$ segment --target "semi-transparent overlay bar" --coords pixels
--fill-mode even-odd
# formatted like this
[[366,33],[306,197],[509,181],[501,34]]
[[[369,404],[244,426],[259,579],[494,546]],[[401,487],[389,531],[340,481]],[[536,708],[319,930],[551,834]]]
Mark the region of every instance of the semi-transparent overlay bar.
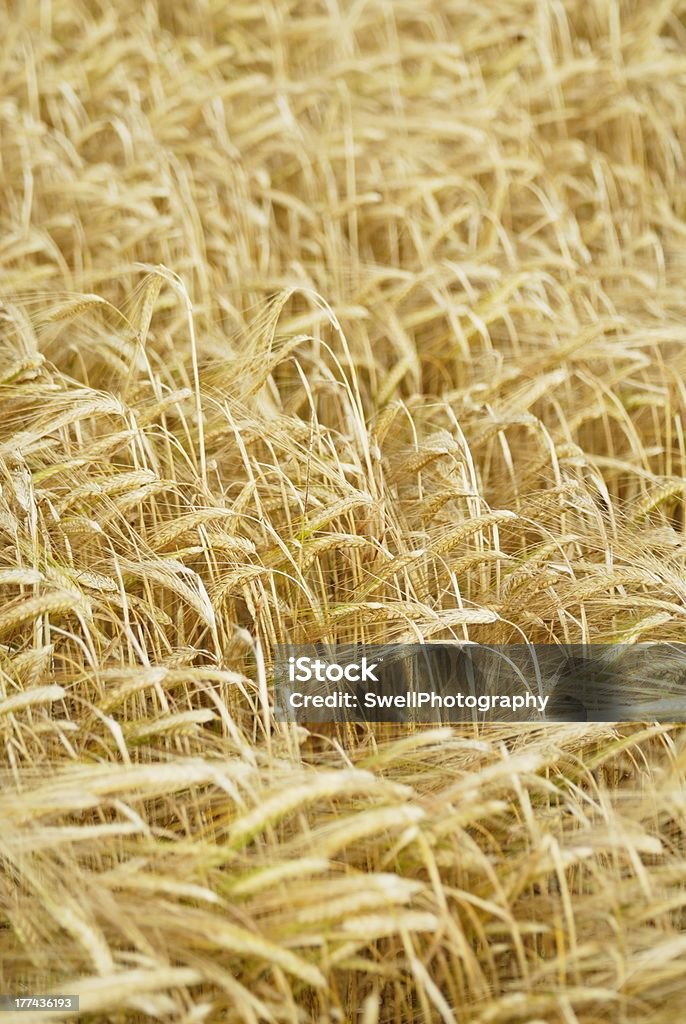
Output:
[[21,1011],[46,1013],[52,1011],[79,1011],[79,995],[49,995],[27,994],[24,995],[0,995],[0,1011],[8,1011],[21,1012]]
[[277,720],[311,724],[338,722],[411,722],[424,723],[481,722],[604,722],[627,721],[686,722],[686,643],[562,645],[482,645],[455,642],[430,644],[344,645],[277,645],[274,662],[274,707]]

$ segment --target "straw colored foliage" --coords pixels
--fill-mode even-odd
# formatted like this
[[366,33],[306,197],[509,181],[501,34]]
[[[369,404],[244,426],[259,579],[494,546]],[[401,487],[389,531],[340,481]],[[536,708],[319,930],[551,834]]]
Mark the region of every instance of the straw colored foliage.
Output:
[[452,728],[331,726],[316,733],[273,721],[269,677],[274,643],[331,641],[624,642],[684,640],[686,623],[685,263],[686,7],[682,0],[116,0],[15,0],[0,7],[0,991],[80,993],[83,1021],[203,1023],[582,1024],[681,1020],[686,950],[686,744],[680,727],[642,725]]

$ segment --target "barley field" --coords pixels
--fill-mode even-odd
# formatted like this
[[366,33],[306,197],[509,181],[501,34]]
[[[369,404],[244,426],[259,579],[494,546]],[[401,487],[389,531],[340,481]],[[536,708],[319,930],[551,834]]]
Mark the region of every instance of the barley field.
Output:
[[[3,0],[0,20],[0,994],[78,993],[83,1022],[402,1024],[679,1024],[686,994],[686,737],[681,726],[655,723],[460,727],[341,725],[311,729],[274,721],[270,674],[277,642],[635,643],[686,639],[686,185],[686,2],[674,0]],[[37,1011],[3,1014],[2,1022],[48,1019]]]

